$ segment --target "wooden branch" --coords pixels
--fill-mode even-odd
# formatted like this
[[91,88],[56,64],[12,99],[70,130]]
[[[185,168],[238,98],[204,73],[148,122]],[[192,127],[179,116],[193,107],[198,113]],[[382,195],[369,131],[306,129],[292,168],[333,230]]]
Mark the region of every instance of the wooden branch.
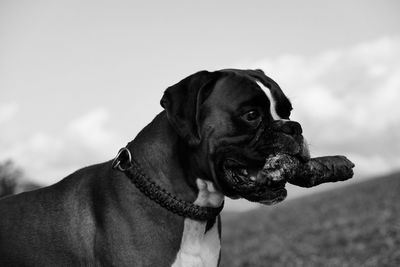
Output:
[[290,183],[302,187],[313,187],[323,183],[342,181],[346,180],[352,177],[354,164],[344,156],[330,156],[313,158],[304,163],[300,161],[296,158],[283,153],[267,158],[263,171],[264,175],[267,175],[269,180],[274,181],[284,179]]

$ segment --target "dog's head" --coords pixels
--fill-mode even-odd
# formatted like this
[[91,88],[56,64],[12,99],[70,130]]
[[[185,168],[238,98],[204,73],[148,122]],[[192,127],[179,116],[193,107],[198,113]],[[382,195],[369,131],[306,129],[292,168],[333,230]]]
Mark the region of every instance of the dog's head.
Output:
[[185,161],[194,176],[213,181],[218,189],[227,196],[233,198],[243,197],[249,200],[267,204],[279,202],[286,197],[285,182],[283,178],[272,181],[266,180],[262,169],[267,157],[279,153],[283,153],[295,156],[305,161],[310,157],[302,133],[302,129],[299,123],[290,120],[292,105],[277,83],[267,76],[260,70],[246,70],[228,69],[214,72],[201,71],[186,78],[166,90],[160,104],[165,108],[170,123],[184,142],[188,157]]

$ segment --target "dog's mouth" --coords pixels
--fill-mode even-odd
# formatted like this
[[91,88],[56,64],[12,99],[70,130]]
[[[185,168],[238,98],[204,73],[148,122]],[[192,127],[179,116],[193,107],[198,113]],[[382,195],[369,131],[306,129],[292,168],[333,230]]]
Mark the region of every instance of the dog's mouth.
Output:
[[269,205],[277,203],[284,200],[287,196],[287,192],[285,188],[286,180],[277,175],[277,179],[268,179],[266,174],[262,167],[247,166],[229,158],[222,163],[222,174],[224,178],[223,187],[228,196],[234,197],[241,197],[251,201]]
[[[292,174],[283,168],[264,168],[266,162],[276,155],[281,154],[286,154],[297,158],[304,163],[310,159],[308,147],[302,135],[296,136],[291,136],[283,133],[275,132],[264,134],[266,136],[256,149],[250,149],[242,144],[235,146],[231,144],[228,146],[222,146],[217,149],[213,162],[215,174],[214,179],[217,186],[222,193],[231,198],[244,198],[251,201],[269,205],[283,201],[287,197],[287,192],[285,188],[286,182],[291,178]],[[276,162],[277,166],[283,165],[283,162]]]
[[[237,157],[227,154],[219,159],[221,159],[217,165],[218,179],[218,184],[223,193],[227,196],[233,198],[244,198],[250,201],[268,205],[274,204],[282,201],[286,198],[287,194],[285,187],[287,180],[292,174],[283,168],[278,168],[278,170],[273,170],[264,168],[265,161],[276,154],[282,153],[291,155],[304,162],[309,160],[309,155],[308,148],[301,143],[295,150],[289,150],[285,149],[273,150],[266,156],[264,160],[259,160],[255,161],[241,157]],[[277,162],[278,165],[282,163]]]

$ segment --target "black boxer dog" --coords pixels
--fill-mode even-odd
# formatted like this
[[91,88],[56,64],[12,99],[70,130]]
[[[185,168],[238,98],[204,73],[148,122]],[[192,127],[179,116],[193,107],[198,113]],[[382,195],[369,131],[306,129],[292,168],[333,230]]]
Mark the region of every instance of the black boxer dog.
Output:
[[[273,204],[286,198],[285,181],[266,181],[259,174],[268,155],[281,152],[306,160],[309,156],[303,139],[301,125],[288,119],[293,107],[278,85],[260,70],[242,70],[228,69],[214,72],[201,71],[186,78],[166,90],[161,101],[164,110],[148,125],[118,155],[115,160],[87,167],[77,171],[52,186],[6,198],[0,201],[0,266],[217,266],[220,254],[220,222],[218,214],[222,207],[224,196],[235,198],[243,197],[265,204]],[[235,183],[247,180],[257,181],[259,188],[256,194],[236,190]],[[123,118],[125,122],[134,118]]]

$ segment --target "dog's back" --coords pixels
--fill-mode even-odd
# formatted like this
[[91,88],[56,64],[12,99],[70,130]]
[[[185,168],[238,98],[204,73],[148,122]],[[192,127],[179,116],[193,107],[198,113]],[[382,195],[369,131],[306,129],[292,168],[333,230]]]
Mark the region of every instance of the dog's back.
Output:
[[99,166],[95,165],[75,172],[58,183],[48,187],[4,198],[0,202],[0,266],[7,266],[42,265],[51,266],[68,265],[73,266],[89,255],[93,255],[93,249],[87,250],[93,248],[95,232],[92,201],[93,195],[93,188],[91,184],[96,177],[93,169]]
[[[167,266],[172,263],[179,248],[183,224],[183,219],[164,209],[150,199],[144,198],[142,193],[135,188],[122,172],[112,170],[110,161],[84,168],[70,175],[58,183],[45,188],[5,198],[0,201],[0,266],[160,266]],[[160,250],[165,253],[164,257],[159,257]],[[162,219],[155,219],[157,214]]]

